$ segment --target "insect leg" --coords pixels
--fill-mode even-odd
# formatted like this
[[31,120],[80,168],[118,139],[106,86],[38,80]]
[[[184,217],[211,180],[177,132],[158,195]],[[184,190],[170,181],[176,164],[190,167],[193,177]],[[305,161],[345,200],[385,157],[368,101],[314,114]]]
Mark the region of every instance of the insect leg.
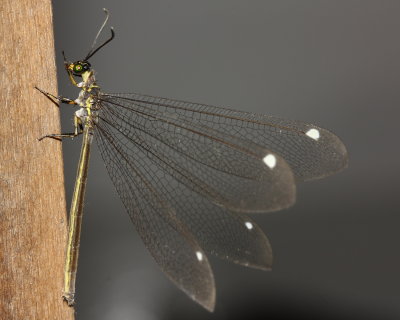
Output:
[[71,64],[66,59],[64,51],[62,51],[62,53],[64,61],[64,66],[66,71],[67,71],[69,78],[71,82],[74,86],[79,87],[79,86],[73,75],[71,70],[70,67]]
[[73,138],[83,133],[83,129],[84,127],[82,121],[78,116],[74,115],[74,125],[75,129],[73,133],[50,134],[38,138],[39,141],[41,141],[46,138],[51,138],[60,141],[62,141],[62,138]]
[[63,103],[68,104],[77,105],[77,104],[74,100],[60,96],[56,96],[50,93],[46,92],[39,88],[35,86],[35,90],[36,89],[44,95],[52,102],[58,107],[60,107],[60,104],[58,103]]

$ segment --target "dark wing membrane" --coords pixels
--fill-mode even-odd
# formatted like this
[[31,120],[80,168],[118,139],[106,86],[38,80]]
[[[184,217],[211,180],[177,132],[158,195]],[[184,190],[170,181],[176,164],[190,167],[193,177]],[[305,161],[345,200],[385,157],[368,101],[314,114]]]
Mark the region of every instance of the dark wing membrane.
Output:
[[[249,142],[249,148],[258,147],[273,151],[283,157],[290,166],[297,180],[309,180],[324,177],[340,171],[347,166],[347,151],[340,139],[329,131],[310,124],[297,121],[285,120],[270,116],[236,111],[229,109],[182,101],[137,94],[103,94],[102,99],[143,112],[147,115],[140,118],[157,116],[185,126],[194,126],[199,130],[212,135],[216,132],[220,135],[227,135],[244,143]],[[199,159],[218,156],[218,152],[209,151],[213,154],[199,154]],[[233,159],[226,158],[222,161],[227,162]],[[175,133],[177,140],[179,135]],[[198,147],[194,145],[192,149]]]
[[[215,295],[213,276],[205,254],[202,250],[237,263],[258,268],[269,269],[272,262],[272,252],[268,241],[264,234],[250,219],[211,202],[200,193],[192,189],[193,185],[188,182],[181,183],[176,172],[177,168],[169,169],[173,164],[166,160],[162,162],[156,147],[147,142],[126,134],[121,126],[115,127],[106,114],[102,114],[96,126],[97,142],[110,176],[131,218],[148,249],[166,274],[186,293],[209,310],[213,310]],[[192,175],[181,179],[195,179]]]

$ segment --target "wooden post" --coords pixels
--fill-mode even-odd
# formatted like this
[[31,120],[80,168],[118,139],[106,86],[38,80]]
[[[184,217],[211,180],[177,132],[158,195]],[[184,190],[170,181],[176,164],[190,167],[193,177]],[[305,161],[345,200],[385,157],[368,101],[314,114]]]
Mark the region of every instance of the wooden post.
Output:
[[55,94],[57,89],[52,19],[51,0],[2,0],[0,8],[0,172],[0,318],[10,320],[53,319],[72,320],[74,310],[62,301],[64,257],[67,225],[61,143],[50,138],[40,142],[36,139],[45,134],[60,132],[59,112],[55,105],[34,89],[34,85]]

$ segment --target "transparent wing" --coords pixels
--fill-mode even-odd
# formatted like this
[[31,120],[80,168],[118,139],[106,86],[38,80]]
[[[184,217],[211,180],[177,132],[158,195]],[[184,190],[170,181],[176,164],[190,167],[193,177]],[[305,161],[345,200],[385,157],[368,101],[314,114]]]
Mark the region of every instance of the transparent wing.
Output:
[[[145,150],[145,157],[150,159],[160,172],[166,173],[190,189],[207,198],[219,206],[241,212],[263,212],[283,209],[293,204],[295,200],[295,184],[292,172],[287,163],[278,155],[273,153],[264,147],[243,138],[191,119],[180,119],[177,114],[171,114],[133,103],[127,100],[107,97],[103,99],[101,109],[99,114],[100,122],[116,129],[117,134],[125,136],[125,145],[134,144],[140,145]],[[180,196],[179,191],[173,191],[174,198]]]
[[209,310],[213,309],[215,298],[215,290],[212,272],[207,260],[204,250],[217,256],[237,263],[263,269],[269,269],[272,262],[272,253],[268,240],[260,229],[248,218],[214,204],[200,194],[192,190],[168,173],[157,160],[157,148],[153,151],[149,149],[146,141],[134,140],[101,117],[96,127],[99,148],[111,178],[131,218],[148,249],[166,274],[186,293]]
[[[137,94],[106,94],[101,98],[126,107],[126,113],[135,110],[143,114],[131,117],[138,119],[158,117],[176,124],[184,124],[184,128],[176,129],[184,132],[188,125],[213,136],[216,132],[221,135],[227,135],[246,144],[255,151],[254,145],[274,152],[282,156],[290,166],[297,180],[307,180],[325,177],[341,170],[347,166],[347,152],[345,147],[338,137],[327,130],[313,125],[297,121],[286,120],[270,116],[243,112],[201,104]],[[219,153],[210,148],[205,153],[203,149],[196,152],[198,145],[192,143],[181,147],[202,160],[206,158],[209,162],[215,160]],[[172,136],[167,137],[171,143],[179,143],[180,135],[177,131]],[[225,166],[227,161],[233,161],[229,158],[225,158],[218,165]],[[225,169],[229,171],[229,166]]]
[[107,169],[119,195],[144,243],[156,261],[171,280],[194,300],[209,310],[213,310],[215,303],[215,285],[212,270],[202,249],[192,235],[176,216],[174,208],[154,189],[154,185],[145,178],[143,171],[137,168],[132,157],[119,146],[119,140],[111,136],[107,128],[98,127],[98,145]]
[[346,152],[340,140],[327,131],[314,126],[265,116],[179,101],[134,94],[119,95],[101,94],[98,98],[99,113],[96,127],[99,148],[111,178],[132,220],[152,255],[161,267],[178,286],[206,308],[212,309],[215,297],[213,277],[204,252],[244,265],[268,270],[272,262],[272,253],[268,240],[260,229],[243,213],[273,211],[290,206],[295,200],[295,174],[298,179],[312,179],[333,173],[346,166]]

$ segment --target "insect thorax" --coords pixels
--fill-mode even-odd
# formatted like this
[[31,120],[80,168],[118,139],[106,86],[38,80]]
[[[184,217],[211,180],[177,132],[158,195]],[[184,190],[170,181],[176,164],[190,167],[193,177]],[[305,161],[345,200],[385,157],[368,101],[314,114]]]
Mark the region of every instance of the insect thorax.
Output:
[[99,92],[99,88],[96,83],[94,73],[95,72],[91,71],[83,74],[82,75],[83,82],[78,83],[78,87],[82,88],[75,102],[81,107],[75,114],[79,118],[84,121],[88,116],[92,120],[96,121],[96,111],[98,110],[96,102],[96,98]]

